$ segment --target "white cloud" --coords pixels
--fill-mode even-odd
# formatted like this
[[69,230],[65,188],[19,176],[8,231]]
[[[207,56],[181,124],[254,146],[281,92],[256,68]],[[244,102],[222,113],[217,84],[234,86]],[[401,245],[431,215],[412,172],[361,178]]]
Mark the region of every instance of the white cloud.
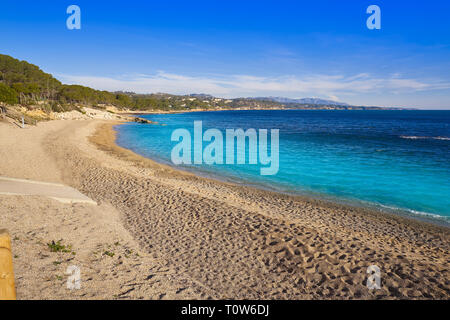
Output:
[[310,75],[301,77],[295,76],[271,77],[260,77],[248,75],[239,75],[215,77],[187,76],[160,71],[153,75],[144,75],[140,74],[123,76],[115,78],[108,77],[88,76],[58,75],[63,82],[71,84],[80,84],[102,90],[117,91],[122,90],[140,93],[148,93],[163,92],[176,94],[205,93],[223,97],[285,95],[289,97],[320,96],[337,100],[337,96],[351,96],[372,93],[392,94],[407,93],[434,90],[450,89],[450,83],[436,80],[422,80],[410,78],[402,78],[398,73],[385,78],[372,76],[366,73],[362,73],[350,76],[336,75]]

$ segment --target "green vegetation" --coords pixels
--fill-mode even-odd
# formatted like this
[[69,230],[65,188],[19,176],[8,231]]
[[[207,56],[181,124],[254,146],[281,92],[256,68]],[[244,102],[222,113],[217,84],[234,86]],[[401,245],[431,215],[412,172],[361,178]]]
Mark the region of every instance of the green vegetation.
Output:
[[80,105],[103,109],[107,106],[114,106],[120,109],[127,109],[140,111],[153,110],[174,110],[207,109],[224,109],[240,107],[250,107],[273,106],[277,104],[270,101],[260,101],[247,99],[225,100],[202,94],[196,94],[180,96],[161,93],[153,94],[138,94],[131,92],[115,92],[101,91],[79,85],[67,85],[63,84],[51,75],[44,72],[38,67],[25,61],[21,61],[9,56],[0,54],[0,102],[12,105],[17,104],[29,106],[37,105],[46,112],[61,112],[73,110],[79,110]]
[[[43,100],[50,100],[55,99],[59,88],[61,87],[61,83],[49,74],[45,73],[36,66],[23,61],[18,60],[6,55],[0,55],[0,80],[1,88],[0,101],[11,104],[17,103],[26,104],[34,101]],[[9,90],[5,90],[5,86],[9,88]]]
[[108,257],[112,257],[116,254],[115,253],[110,251],[106,251],[105,250],[104,255],[110,256]]
[[63,112],[65,111],[76,110],[81,106],[88,106],[98,108],[103,108],[107,105],[115,106],[120,109],[143,110],[178,110],[198,108],[206,108],[211,107],[210,103],[202,101],[200,98],[193,98],[163,94],[137,94],[130,92],[115,92],[101,91],[79,85],[67,85],[63,84],[51,75],[44,72],[36,66],[25,61],[21,61],[9,56],[0,54],[0,101],[10,105],[19,104],[24,106],[39,105],[45,111]]
[[47,245],[51,252],[55,252],[70,253],[74,255],[76,254],[74,253],[76,252],[72,251],[72,246],[70,245],[63,245],[60,240],[56,241],[52,241],[49,243],[47,243]]
[[0,82],[0,101],[9,104],[17,104],[18,102],[18,97],[17,92],[13,89],[9,87],[3,83]]
[[[78,85],[65,85],[56,79],[51,75],[44,72],[38,67],[27,62],[18,60],[6,55],[0,55],[0,101],[9,104],[20,104],[26,106],[45,102],[43,106],[46,111],[52,111],[59,112],[77,109],[76,105],[90,106],[97,107],[102,104],[106,104],[115,106],[119,108],[133,108],[136,102],[130,95],[126,94],[95,90],[91,88]],[[144,103],[140,102],[140,106],[144,109],[148,107]],[[154,107],[158,107],[157,103]]]

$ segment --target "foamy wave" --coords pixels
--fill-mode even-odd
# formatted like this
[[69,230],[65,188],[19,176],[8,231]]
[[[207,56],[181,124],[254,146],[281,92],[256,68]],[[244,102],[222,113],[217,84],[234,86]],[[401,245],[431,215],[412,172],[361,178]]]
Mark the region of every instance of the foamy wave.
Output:
[[379,204],[377,205],[381,207],[389,210],[396,211],[405,212],[413,215],[427,217],[450,223],[450,217],[427,212],[424,212],[411,209],[402,208],[385,205]]
[[420,136],[400,136],[400,138],[407,139],[425,139],[442,140],[450,140],[450,137],[442,137],[440,136],[436,137]]

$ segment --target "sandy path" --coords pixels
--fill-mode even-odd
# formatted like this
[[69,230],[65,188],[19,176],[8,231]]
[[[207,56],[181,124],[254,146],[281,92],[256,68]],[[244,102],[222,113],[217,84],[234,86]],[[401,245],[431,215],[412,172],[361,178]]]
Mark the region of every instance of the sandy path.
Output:
[[60,184],[59,184],[30,180],[11,178],[7,178],[0,176],[0,195],[16,195],[41,196],[53,199],[65,203],[84,203],[96,205],[98,204],[73,188]]
[[41,142],[46,135],[59,129],[65,124],[55,121],[40,124],[39,127],[28,127],[25,129],[20,129],[14,125],[0,122],[0,157],[1,161],[0,170],[0,176],[8,176],[14,178],[30,179],[51,182],[62,182],[60,172],[56,166],[52,157],[41,148]]

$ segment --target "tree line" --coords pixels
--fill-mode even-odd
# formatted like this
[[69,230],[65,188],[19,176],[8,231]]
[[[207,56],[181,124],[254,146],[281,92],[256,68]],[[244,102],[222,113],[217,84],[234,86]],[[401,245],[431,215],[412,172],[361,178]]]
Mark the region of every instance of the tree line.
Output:
[[76,109],[78,105],[97,107],[102,107],[102,105],[112,105],[117,107],[138,110],[143,110],[156,109],[163,110],[172,109],[207,108],[208,104],[196,99],[193,101],[182,99],[181,96],[176,96],[165,94],[155,94],[141,95],[133,93],[116,92],[102,91],[79,85],[71,85],[63,84],[50,74],[43,72],[39,67],[25,61],[21,61],[10,56],[0,54],[0,102],[8,104],[20,104],[26,106],[40,104],[56,112],[66,111]]

